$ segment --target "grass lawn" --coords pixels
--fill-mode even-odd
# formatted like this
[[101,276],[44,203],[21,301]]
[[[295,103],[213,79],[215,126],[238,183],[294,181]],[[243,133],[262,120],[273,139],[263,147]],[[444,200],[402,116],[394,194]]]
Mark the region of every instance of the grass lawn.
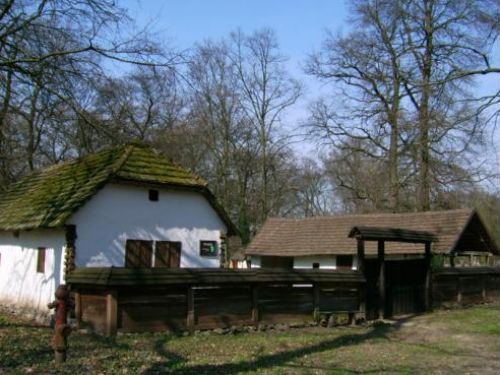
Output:
[[429,374],[500,374],[500,308],[496,305],[484,305],[460,310],[441,311],[399,320],[393,324],[371,325],[352,327],[292,329],[284,332],[272,331],[226,335],[212,333],[183,337],[177,337],[166,333],[121,335],[113,339],[87,334],[71,333],[67,363],[59,368],[55,367],[50,346],[51,329],[0,312],[0,373],[69,374],[203,374],[372,374],[380,373]]

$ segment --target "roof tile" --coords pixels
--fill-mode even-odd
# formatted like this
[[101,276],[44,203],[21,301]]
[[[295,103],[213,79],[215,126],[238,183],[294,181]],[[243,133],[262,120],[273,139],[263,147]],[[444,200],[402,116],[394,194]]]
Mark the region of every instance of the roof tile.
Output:
[[[436,235],[438,241],[433,244],[433,251],[439,253],[449,252],[474,211],[469,209],[458,209],[460,210],[437,211],[413,213],[390,213],[326,216],[298,219],[273,218],[268,220],[261,229],[246,250],[247,255],[302,256],[332,254],[356,254],[356,239],[348,237],[350,230],[355,226],[369,226],[385,228],[396,228],[430,232]],[[386,242],[386,253],[423,253],[425,245],[419,244],[392,242]],[[369,240],[366,244],[366,252],[374,255],[377,251],[377,243]]]
[[[0,230],[17,230],[56,227],[63,225],[65,221],[111,179],[133,181],[144,183],[193,188],[198,189],[206,194],[208,199],[216,205],[215,200],[207,190],[207,183],[200,178],[147,147],[138,145],[127,145],[104,150],[95,154],[89,155],[80,159],[55,165],[34,173],[11,185],[0,197]],[[218,205],[216,209],[226,217]]]

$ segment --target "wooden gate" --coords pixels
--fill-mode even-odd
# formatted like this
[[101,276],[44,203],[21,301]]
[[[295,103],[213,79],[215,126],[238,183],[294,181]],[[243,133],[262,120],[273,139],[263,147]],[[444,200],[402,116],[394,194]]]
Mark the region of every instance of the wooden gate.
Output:
[[386,305],[385,309],[388,316],[393,316],[418,313],[425,311],[425,286],[426,264],[424,259],[413,259],[411,260],[390,261],[386,263],[387,268],[386,281],[387,292]]

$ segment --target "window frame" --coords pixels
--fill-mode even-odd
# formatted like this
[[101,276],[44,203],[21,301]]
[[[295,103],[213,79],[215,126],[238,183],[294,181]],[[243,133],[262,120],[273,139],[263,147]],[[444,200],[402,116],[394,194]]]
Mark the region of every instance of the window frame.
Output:
[[[181,263],[182,245],[182,241],[154,241],[153,262],[152,268],[164,268],[171,269],[180,268]],[[163,249],[167,249],[167,258],[163,261],[164,264],[160,266],[158,263],[160,257],[159,252],[159,246],[169,245]],[[172,253],[176,253],[176,257],[172,258]],[[172,263],[173,260],[176,260],[175,264]]]
[[[152,265],[153,260],[154,248],[154,241],[150,240],[134,239],[127,239],[125,244],[124,265],[125,268],[130,268],[134,269],[139,268],[152,268],[153,264]],[[131,244],[134,242],[141,243],[149,245],[149,248],[145,249],[150,253],[149,258],[149,266],[144,266],[140,264],[138,265],[134,265],[131,263],[135,255],[140,261],[143,254],[134,254],[136,255],[129,254],[129,251],[133,251],[131,246],[137,246]],[[140,249],[144,251],[144,248]]]

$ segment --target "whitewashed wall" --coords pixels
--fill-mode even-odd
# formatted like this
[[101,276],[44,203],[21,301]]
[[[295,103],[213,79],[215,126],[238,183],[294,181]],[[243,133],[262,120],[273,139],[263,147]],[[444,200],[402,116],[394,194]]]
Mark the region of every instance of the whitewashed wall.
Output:
[[[301,269],[308,268],[312,268],[314,263],[319,263],[319,269],[336,269],[336,256],[332,255],[318,255],[316,256],[294,257],[293,262],[293,267]],[[261,268],[261,256],[251,256],[251,268]],[[357,256],[353,256],[352,269],[355,270],[357,269]]]
[[[34,230],[32,231],[21,231],[17,237],[11,232],[0,232],[0,300],[5,303],[14,303],[19,306],[24,306],[44,311],[48,311],[46,304],[54,300],[55,288],[63,281],[63,271],[65,238],[63,230]],[[37,256],[39,247],[46,247],[45,268],[45,273],[37,273]]]
[[294,257],[294,268],[312,268],[314,263],[319,263],[319,269],[336,269],[336,257],[332,255],[317,255],[319,256]]
[[260,268],[261,266],[261,257],[259,256],[252,256],[250,257],[251,261],[250,264],[251,268]]
[[127,239],[137,239],[159,241],[180,241],[182,245],[180,267],[220,267],[219,257],[199,257],[199,240],[217,241],[220,250],[220,231],[227,231],[226,227],[204,196],[198,193],[159,189],[159,200],[155,202],[148,199],[148,188],[113,184],[108,184],[78,211],[71,218],[68,223],[76,225],[77,236],[76,245],[76,267],[104,267],[109,266],[124,267],[125,244]]

